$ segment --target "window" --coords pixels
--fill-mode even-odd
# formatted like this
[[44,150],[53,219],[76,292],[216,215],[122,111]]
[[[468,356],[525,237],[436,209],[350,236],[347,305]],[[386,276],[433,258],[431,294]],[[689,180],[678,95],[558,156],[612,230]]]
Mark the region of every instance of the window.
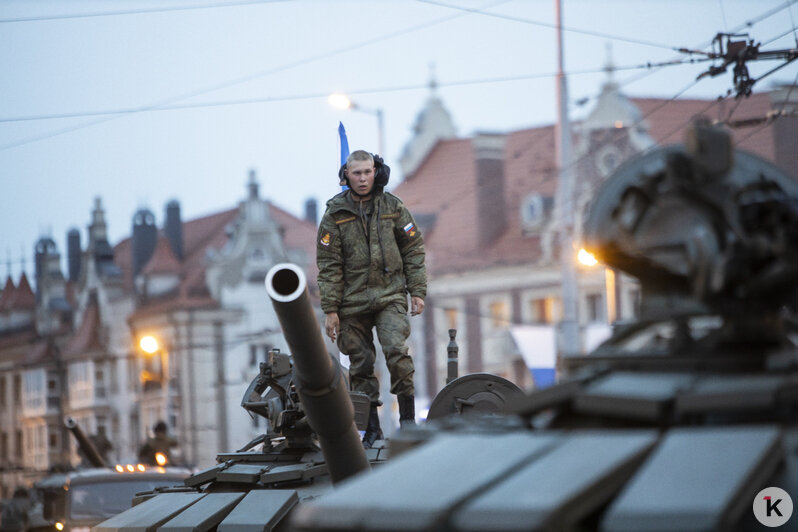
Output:
[[551,317],[548,313],[548,309],[545,297],[540,299],[532,299],[530,302],[530,314],[532,323],[538,323],[545,324],[551,322]]
[[106,398],[106,393],[105,376],[103,368],[97,367],[95,370],[95,396],[98,398]]
[[490,308],[490,317],[492,325],[494,329],[508,329],[510,318],[508,305],[503,301],[495,301],[490,303],[489,310]]
[[0,374],[0,407],[4,407],[6,404],[6,377],[4,374]]
[[24,371],[23,411],[28,415],[44,414],[46,399],[46,394],[45,390],[46,382],[46,373],[44,369],[36,369]]
[[60,379],[58,374],[54,372],[48,372],[47,377],[47,407],[50,409],[57,409],[60,405]]
[[633,290],[629,290],[629,298],[631,302],[631,306],[633,314],[632,318],[640,315],[641,297],[640,290],[636,289],[631,289]]
[[555,323],[561,319],[561,313],[560,300],[557,298],[550,297],[546,298],[541,298],[533,299],[529,301],[531,319],[532,323],[545,324]]
[[604,321],[604,316],[603,299],[602,294],[589,294],[586,296],[587,314],[588,320],[591,322],[599,322]]
[[33,426],[26,428],[25,441],[27,455],[25,459],[27,466],[39,469],[46,468],[47,463],[46,430],[46,426],[43,424],[39,425]]
[[72,408],[78,408],[91,405],[93,398],[93,382],[94,373],[92,370],[93,363],[90,361],[71,363],[68,367],[68,377],[69,403]]
[[51,430],[49,433],[49,448],[52,450],[58,450],[60,442],[59,433],[55,430]]
[[20,374],[16,373],[13,377],[13,404],[18,407],[21,403],[22,387]]

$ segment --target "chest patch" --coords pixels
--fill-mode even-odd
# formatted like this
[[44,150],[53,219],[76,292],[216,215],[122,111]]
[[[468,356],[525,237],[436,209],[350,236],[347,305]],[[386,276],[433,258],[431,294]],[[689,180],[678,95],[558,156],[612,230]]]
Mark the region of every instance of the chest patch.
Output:
[[326,232],[320,240],[319,243],[323,246],[329,246],[331,241],[331,236],[329,232]]
[[415,225],[411,222],[404,226],[404,230],[408,236],[412,237],[416,235],[416,230]]

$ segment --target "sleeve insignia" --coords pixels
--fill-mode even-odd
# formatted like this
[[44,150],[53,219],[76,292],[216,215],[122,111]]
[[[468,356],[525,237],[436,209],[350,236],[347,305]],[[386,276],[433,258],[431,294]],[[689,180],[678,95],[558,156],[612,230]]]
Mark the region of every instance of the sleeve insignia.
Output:
[[331,240],[331,236],[329,232],[328,232],[324,234],[324,235],[320,240],[320,244],[326,247],[330,245]]
[[408,236],[412,237],[416,235],[416,230],[415,225],[411,222],[404,226],[404,230]]

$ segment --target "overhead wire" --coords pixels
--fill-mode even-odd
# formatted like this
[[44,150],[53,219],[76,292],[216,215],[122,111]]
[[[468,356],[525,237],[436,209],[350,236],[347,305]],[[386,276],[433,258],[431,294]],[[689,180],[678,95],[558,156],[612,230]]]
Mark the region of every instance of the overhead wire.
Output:
[[[173,96],[154,103],[140,107],[138,112],[149,111],[184,100],[219,90],[235,86],[267,76],[349,52],[390,39],[441,24],[468,15],[468,13],[458,13],[453,15],[442,17],[384,34],[308,57],[267,69],[242,77],[218,83],[180,95]],[[0,151],[4,151],[9,149],[72,132],[112,120],[127,115],[123,114],[114,114],[90,121],[49,132],[32,136],[22,140],[0,145]],[[485,8],[501,4],[509,0],[496,0],[486,5]]]
[[471,8],[445,3],[438,0],[416,0],[417,2],[427,4],[478,14],[490,17],[513,21],[552,29],[561,29],[566,32],[575,33],[635,44],[667,49],[674,50],[673,46],[663,44],[645,40],[637,39],[590,30],[575,28],[516,16],[490,12],[477,8]]
[[[65,113],[57,113],[38,115],[25,115],[5,117],[0,117],[0,123],[20,122],[97,116],[108,115],[131,114],[143,112],[155,112],[262,103],[268,103],[310,99],[325,98],[329,96],[329,92],[313,93],[216,101],[180,104],[163,105],[156,108],[139,107]],[[452,87],[552,78],[557,76],[557,72],[512,76],[506,76],[444,82],[436,82],[438,87]],[[374,94],[424,89],[429,87],[428,83],[417,83],[407,85],[347,90],[347,94],[355,95],[360,94]],[[626,66],[614,67],[613,70],[630,70],[693,63],[702,60],[691,59],[682,61],[670,61],[666,63],[644,63]],[[567,72],[568,76],[600,73],[606,70],[602,69],[587,69]]]
[[798,82],[798,72],[785,97],[778,112],[769,117],[765,117],[763,124],[742,137],[734,140],[735,148],[754,135],[771,126],[775,120],[784,115],[784,110],[789,103],[792,92]]
[[[790,10],[792,5],[798,2],[798,0],[788,0],[788,1],[764,12],[759,15],[740,24],[731,29],[729,33],[736,33],[746,28],[749,28],[778,13],[785,9]],[[654,68],[648,71],[619,82],[619,87],[624,87],[649,76],[661,70],[660,68]],[[598,97],[598,95],[590,97],[583,97],[574,100],[577,105],[582,105]],[[702,50],[712,45],[714,40],[705,41],[698,45],[691,48],[697,50]],[[772,42],[784,36],[785,33],[767,42]],[[673,60],[684,56],[684,52],[674,57]]]
[[287,2],[292,0],[237,0],[239,1],[221,2],[207,4],[183,5],[172,7],[131,9],[114,11],[53,15],[34,16],[0,19],[0,24],[48,21],[99,17],[133,15],[179,11],[183,11],[243,6],[248,5],[266,4],[283,2]]
[[[129,114],[164,110],[197,108],[250,103],[261,103],[275,101],[286,101],[290,99],[304,99],[300,97],[291,97],[250,99],[234,101],[176,105],[177,102],[240,84],[356,49],[378,42],[449,21],[471,13],[493,15],[484,10],[508,1],[500,0],[479,8],[467,9],[463,12],[450,16],[434,20],[314,56],[200,89],[184,94],[167,98],[158,102],[134,108],[91,112],[64,113],[47,115],[15,117],[0,120],[0,122],[11,122],[55,118],[70,118],[88,116],[100,116],[100,118],[35,135],[16,141],[0,145],[0,152],[6,150],[69,133],[116,119]],[[675,59],[665,62],[624,67],[628,69],[648,68],[695,62],[695,59],[679,61]],[[789,6],[798,0],[792,0],[777,9],[773,9],[746,23],[749,26]],[[500,81],[496,80],[476,80],[462,83],[487,83]],[[519,22],[536,23],[522,18]],[[314,98],[322,96],[317,94],[307,98]],[[459,8],[445,4],[440,4],[446,7]],[[551,74],[545,74],[537,77],[547,77]],[[635,79],[641,79],[650,73],[646,74]],[[577,31],[570,27],[567,31]],[[614,36],[600,35],[609,38]]]

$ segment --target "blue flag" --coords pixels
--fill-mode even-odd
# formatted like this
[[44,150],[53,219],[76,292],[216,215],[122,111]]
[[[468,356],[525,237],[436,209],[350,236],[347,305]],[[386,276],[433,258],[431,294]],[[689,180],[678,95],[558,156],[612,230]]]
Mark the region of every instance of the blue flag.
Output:
[[[348,141],[345,129],[343,123],[339,122],[338,132],[339,136],[340,156],[340,165],[343,166],[346,162],[347,158],[349,155],[349,148]],[[348,187],[342,185],[342,190],[346,190]]]

